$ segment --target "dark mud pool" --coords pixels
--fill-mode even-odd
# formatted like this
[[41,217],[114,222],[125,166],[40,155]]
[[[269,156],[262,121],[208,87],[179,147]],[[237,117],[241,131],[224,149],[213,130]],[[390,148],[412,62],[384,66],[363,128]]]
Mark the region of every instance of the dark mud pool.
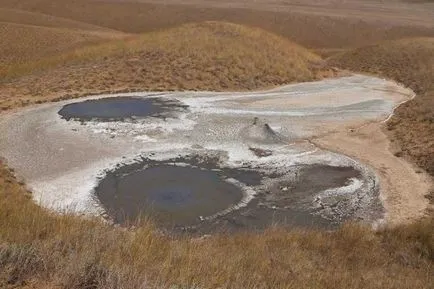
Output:
[[101,202],[105,204],[106,208],[116,222],[132,221],[141,215],[145,216],[152,215],[164,223],[193,224],[202,216],[211,215],[223,210],[242,199],[242,192],[237,186],[225,181],[226,177],[213,171],[190,167],[183,167],[163,164],[121,175],[117,172],[103,180],[98,187],[96,192]]
[[[265,172],[250,167],[230,168],[219,165],[219,161],[214,159],[200,160],[196,157],[188,157],[161,161],[143,159],[137,163],[121,166],[107,173],[95,190],[96,196],[106,211],[109,219],[119,224],[132,224],[139,218],[149,218],[164,230],[177,233],[185,232],[198,234],[247,230],[262,230],[273,225],[333,228],[352,216],[344,212],[340,214],[321,214],[322,206],[312,207],[319,192],[348,185],[353,179],[360,177],[360,172],[350,167],[335,167],[323,165],[315,165],[294,167],[288,172]],[[342,205],[347,205],[345,198],[341,198]],[[339,205],[334,203],[337,210]]]
[[170,116],[173,112],[186,109],[186,106],[175,100],[161,98],[125,97],[110,97],[108,98],[104,98],[88,100],[82,102],[78,102],[65,105],[58,113],[63,119],[70,120],[72,119],[82,121],[98,120],[99,121],[117,121],[132,118],[159,117]]

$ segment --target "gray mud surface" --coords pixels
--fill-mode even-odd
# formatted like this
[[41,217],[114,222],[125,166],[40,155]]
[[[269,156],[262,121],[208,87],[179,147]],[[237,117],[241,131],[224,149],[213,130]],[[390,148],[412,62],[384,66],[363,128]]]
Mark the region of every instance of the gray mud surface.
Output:
[[81,102],[68,104],[63,107],[58,112],[61,117],[67,120],[88,121],[96,120],[99,121],[117,121],[127,119],[133,119],[147,117],[169,117],[171,112],[185,108],[187,107],[176,101],[160,98],[148,98],[126,97],[121,97],[117,98],[105,98],[88,100]]
[[[337,198],[332,206],[319,204],[320,207],[310,207],[311,202],[318,201],[318,192],[347,186],[355,178],[362,178],[361,173],[352,167],[336,167],[325,165],[311,165],[294,167],[286,171],[263,171],[249,167],[230,168],[222,166],[219,159],[196,156],[187,156],[161,161],[156,161],[148,158],[144,158],[132,164],[121,166],[107,173],[95,189],[95,193],[105,210],[109,220],[122,225],[134,224],[141,219],[150,219],[164,230],[169,232],[199,234],[219,232],[231,232],[241,230],[262,230],[271,226],[333,228],[352,217],[344,211],[338,212],[339,206],[348,205],[349,196]],[[247,204],[221,214],[227,208],[241,203],[246,186],[256,192],[254,200]],[[382,211],[380,201],[371,203],[372,209],[380,218]],[[337,211],[329,216],[317,214],[326,207]]]
[[222,172],[197,167],[185,166],[177,166],[167,162],[161,163],[144,160],[142,168],[136,169],[137,165],[129,165],[109,173],[99,184],[95,190],[96,195],[108,214],[110,219],[117,223],[125,224],[126,222],[135,223],[139,217],[150,217],[157,223],[166,226],[191,225],[197,223],[201,216],[206,216],[215,214],[242,200],[242,190],[235,185],[225,181],[229,177]]
[[382,218],[384,212],[379,195],[380,184],[374,171],[355,159],[316,147],[310,140],[318,136],[386,119],[397,104],[412,97],[412,92],[390,81],[355,74],[354,76],[285,86],[265,91],[249,92],[167,92],[155,93],[151,92],[104,95],[37,106],[0,118],[0,154],[17,173],[24,178],[32,192],[34,200],[43,206],[57,211],[104,217],[118,224],[133,223],[139,216],[152,218],[162,229],[173,232],[204,233],[220,231],[249,230],[261,230],[272,225],[295,226],[334,227],[348,220],[360,220],[370,223]]

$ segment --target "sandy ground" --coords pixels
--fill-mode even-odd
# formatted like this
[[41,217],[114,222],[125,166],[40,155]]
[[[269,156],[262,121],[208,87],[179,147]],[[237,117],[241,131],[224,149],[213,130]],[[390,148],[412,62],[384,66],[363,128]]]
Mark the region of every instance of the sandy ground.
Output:
[[[319,164],[356,167],[362,174],[356,196],[369,201],[369,188],[375,187],[376,181],[371,172],[373,168],[380,178],[380,184],[384,205],[387,211],[386,220],[392,224],[408,221],[420,217],[429,203],[423,196],[428,192],[430,181],[425,175],[416,173],[413,167],[390,152],[387,139],[380,129],[380,123],[390,115],[396,105],[411,98],[414,94],[409,90],[392,82],[376,78],[357,75],[350,77],[324,80],[319,82],[290,85],[267,91],[235,93],[194,92],[172,93],[136,93],[123,95],[162,97],[176,99],[189,106],[188,112],[177,112],[173,118],[136,120],[132,122],[86,123],[62,120],[57,113],[63,105],[81,101],[75,100],[37,106],[15,113],[4,115],[0,120],[0,154],[7,159],[9,165],[24,177],[34,193],[34,199],[44,206],[60,210],[73,209],[79,212],[95,214],[103,213],[93,195],[93,190],[106,169],[111,169],[122,163],[134,161],[138,155],[155,155],[162,160],[197,151],[223,151],[226,155],[226,165],[235,167],[244,164],[254,167],[285,169],[302,164]],[[274,155],[262,158],[256,157],[250,150],[251,146],[272,150]],[[250,125],[254,117],[259,117],[262,122],[266,122],[273,131]],[[274,140],[274,132],[283,136],[284,143]],[[311,139],[318,147],[308,143]],[[110,97],[106,95],[91,98]]]
[[351,131],[346,131],[329,134],[313,140],[315,144],[323,148],[342,153],[357,159],[369,165],[375,169],[380,178],[380,191],[386,211],[385,219],[387,223],[393,225],[410,222],[424,215],[429,204],[425,196],[432,188],[432,182],[429,176],[406,161],[405,159],[397,157],[392,153],[390,141],[382,130],[383,126],[382,123],[371,123]]

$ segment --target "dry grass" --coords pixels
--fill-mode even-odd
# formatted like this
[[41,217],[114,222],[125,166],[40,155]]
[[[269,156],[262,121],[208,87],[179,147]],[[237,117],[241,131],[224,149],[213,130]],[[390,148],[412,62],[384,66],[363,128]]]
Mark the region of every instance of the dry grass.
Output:
[[44,58],[51,57],[65,53],[87,45],[107,41],[110,37],[108,33],[98,33],[72,29],[60,28],[52,28],[3,22],[0,22],[0,77],[5,77],[8,71],[13,69],[13,67],[31,62],[39,61]]
[[91,31],[98,32],[109,32],[114,33],[115,31],[102,27],[82,22],[76,21],[66,18],[57,17],[40,13],[14,9],[0,8],[0,22],[4,22],[20,24],[36,26],[48,27],[55,28],[66,28],[71,29]]
[[397,153],[410,156],[418,165],[434,176],[434,38],[414,38],[382,43],[353,50],[336,55],[329,60],[330,64],[356,71],[371,73],[393,79],[413,89],[418,95],[415,99],[399,107],[392,118],[388,123],[388,129],[401,151]]
[[[333,13],[329,16],[301,13],[294,13],[291,8],[277,10],[279,12],[243,9],[233,9],[209,7],[200,7],[185,5],[174,5],[139,3],[132,3],[135,1],[100,1],[78,0],[73,1],[57,0],[1,0],[0,7],[18,9],[71,19],[81,22],[131,33],[142,33],[179,26],[188,23],[208,21],[221,21],[261,28],[290,39],[301,45],[311,48],[341,48],[356,47],[374,43],[379,41],[397,39],[405,37],[428,36],[434,37],[434,27],[422,27],[415,25],[405,25],[385,23],[377,20],[383,20],[380,8],[373,20],[346,17],[345,11]],[[180,1],[170,1],[170,3],[184,2]],[[407,17],[404,12],[403,19]]]
[[[207,22],[200,24],[190,24],[164,31],[150,33],[104,44],[76,50],[70,53],[10,67],[5,73],[5,77],[15,77],[4,82],[0,87],[0,107],[9,108],[52,99],[108,91],[135,90],[244,90],[262,88],[294,82],[308,81],[334,75],[333,71],[327,67],[320,57],[285,39],[260,29],[255,29],[233,24],[214,22]],[[31,72],[39,72],[26,76]]]
[[334,65],[339,65],[352,70],[366,72],[379,75],[393,79],[413,89],[416,93],[420,93],[428,91],[434,88],[434,84],[432,80],[434,79],[434,38],[412,38],[393,41],[383,42],[375,45],[365,46],[339,54],[329,60]]
[[[31,197],[0,162],[0,288],[331,288],[430,288],[434,281],[434,248],[433,219],[426,219],[414,224],[376,232],[356,224],[349,224],[334,232],[271,229],[261,234],[241,233],[230,236],[218,235],[203,239],[162,236],[146,221],[133,231],[109,226],[98,221],[48,212],[31,202]],[[19,24],[2,24],[32,30],[11,50],[14,41],[2,42],[0,46],[15,53],[27,47],[21,54],[27,57],[22,61],[6,61],[15,63],[3,72],[0,84],[0,108],[7,109],[32,103],[110,90],[225,89],[254,89],[296,81],[316,79],[332,73],[319,57],[287,40],[259,29],[251,29],[236,25],[211,22],[186,26],[81,48],[87,42],[83,40],[102,28],[92,26],[108,27],[129,32],[144,32],[204,20],[226,20],[265,28],[319,50],[324,55],[340,52],[343,48],[407,36],[434,36],[431,28],[386,26],[362,21],[287,13],[139,4],[95,3],[91,1],[3,0],[0,7],[21,8],[32,12],[14,11],[9,16],[0,8],[0,20]],[[401,81],[417,90],[421,96],[400,108],[390,124],[400,143],[426,170],[433,166],[428,144],[432,139],[432,98],[429,87],[434,78],[429,69],[432,62],[432,41],[424,39],[415,42],[405,41],[392,42],[346,53],[334,58],[331,63],[356,70],[380,74]],[[65,42],[39,42],[66,36]],[[42,51],[32,51],[33,44]],[[410,135],[409,126],[416,127]]]
[[51,214],[32,203],[29,196],[7,171],[1,168],[0,177],[0,269],[0,287],[57,288],[429,288],[433,281],[434,237],[432,233],[433,222],[428,220],[417,224],[375,233],[371,229],[349,224],[335,232],[271,229],[261,234],[240,233],[232,236],[218,235],[203,239],[193,239],[162,236],[147,222],[134,231],[115,228],[96,221]]

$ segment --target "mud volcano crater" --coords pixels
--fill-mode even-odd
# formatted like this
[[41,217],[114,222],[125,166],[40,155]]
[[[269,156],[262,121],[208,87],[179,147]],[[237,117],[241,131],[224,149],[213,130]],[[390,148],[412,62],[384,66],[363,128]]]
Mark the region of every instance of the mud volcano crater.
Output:
[[246,166],[236,168],[224,166],[218,158],[208,158],[201,156],[187,156],[161,161],[144,158],[132,164],[122,165],[107,173],[95,189],[95,195],[106,212],[109,219],[118,224],[132,224],[139,218],[149,218],[161,228],[170,232],[207,233],[246,230],[262,230],[272,225],[332,228],[349,219],[354,218],[358,209],[349,195],[339,195],[330,199],[325,197],[319,201],[318,193],[333,189],[347,186],[356,179],[361,178],[360,172],[352,167],[336,167],[325,165],[304,165],[282,170],[263,170]]
[[119,167],[106,175],[95,189],[95,194],[112,220],[116,223],[134,222],[141,217],[150,217],[159,224],[167,228],[179,226],[190,226],[216,215],[241,202],[246,195],[239,182],[252,185],[259,184],[261,177],[259,173],[252,171],[219,168],[215,159],[202,160],[196,157],[170,159],[166,161],[157,161],[145,158],[136,163]]
[[139,97],[130,96],[126,97],[111,97],[87,100],[82,102],[68,104],[62,107],[58,113],[62,118],[67,120],[88,121],[94,120],[97,121],[120,121],[128,119],[151,117],[170,117],[177,112],[186,110],[188,108],[177,100],[159,97]]

